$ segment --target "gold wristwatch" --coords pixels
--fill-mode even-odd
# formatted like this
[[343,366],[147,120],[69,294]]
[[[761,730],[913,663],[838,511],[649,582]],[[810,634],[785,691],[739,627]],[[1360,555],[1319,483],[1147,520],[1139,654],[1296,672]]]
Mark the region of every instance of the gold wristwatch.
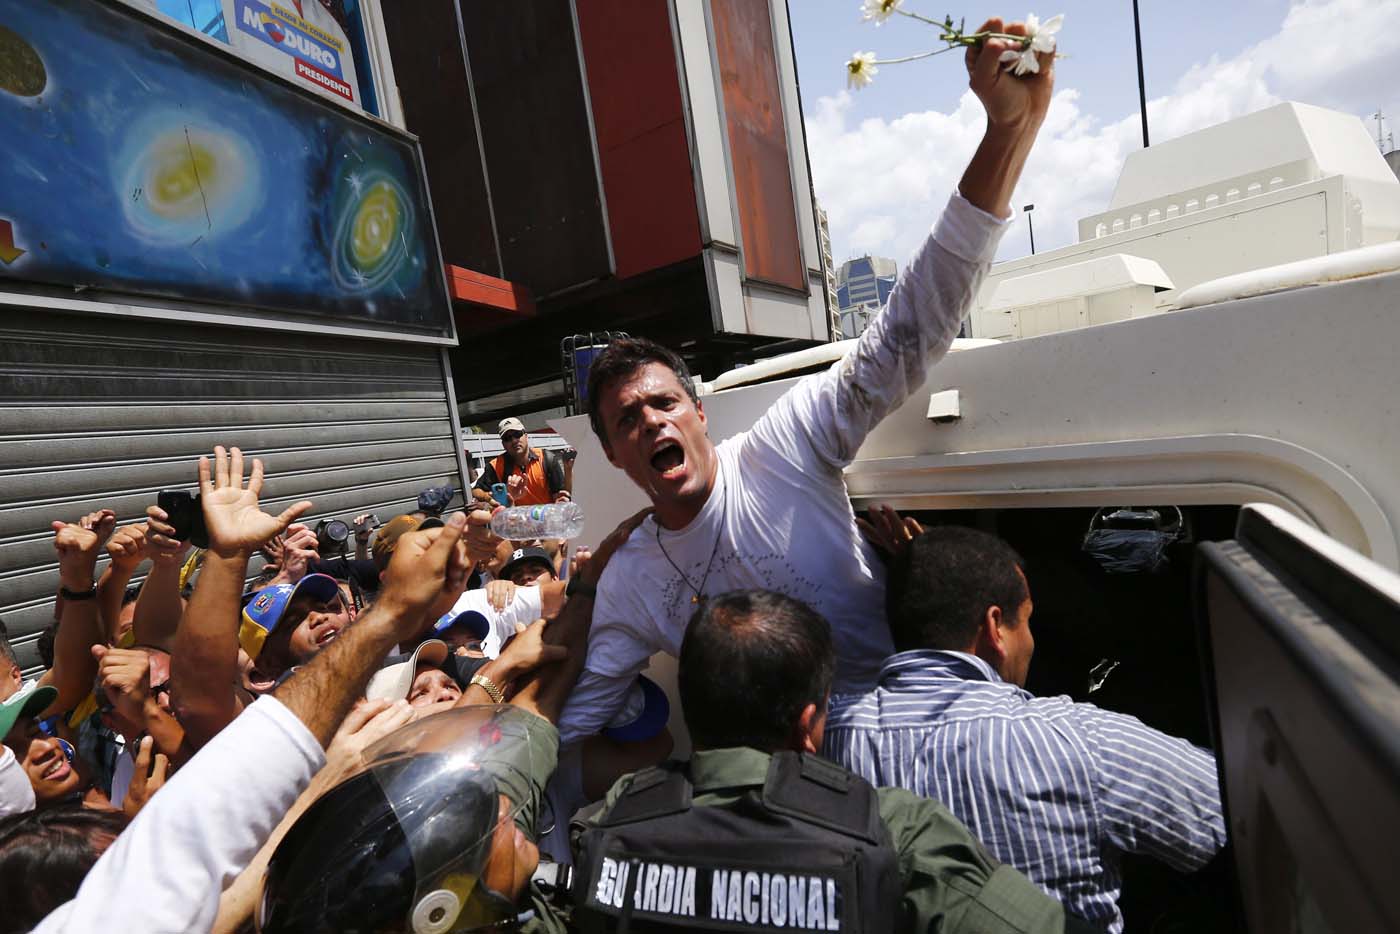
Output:
[[478,685],[483,688],[491,698],[494,703],[498,705],[504,703],[504,692],[497,684],[488,677],[482,674],[478,673],[471,678],[470,685]]

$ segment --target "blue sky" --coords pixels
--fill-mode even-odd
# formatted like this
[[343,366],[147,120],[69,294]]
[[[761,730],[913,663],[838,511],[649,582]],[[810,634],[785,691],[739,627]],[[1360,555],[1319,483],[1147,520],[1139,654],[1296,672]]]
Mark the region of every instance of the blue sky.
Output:
[[[889,58],[938,47],[935,29],[898,16],[881,26],[861,22],[860,0],[789,0],[817,196],[829,212],[836,260],[867,251],[892,256],[902,264],[935,218],[981,135],[981,109],[966,91],[965,73],[957,52],[919,62],[882,68],[873,85],[854,93],[845,90],[842,63],[857,49]],[[1400,0],[1140,0],[1151,138],[1159,141],[1285,100],[1299,100],[1357,114],[1374,136],[1373,114],[1379,106],[1400,119],[1400,82],[1393,73],[1400,56]],[[1037,249],[1072,244],[1076,219],[1105,208],[1124,156],[1141,143],[1131,0],[1053,0],[1053,6],[1034,9],[1042,18],[1065,13],[1055,104],[1016,198],[1035,202]],[[959,2],[905,0],[906,7],[939,20],[948,13],[974,27],[996,8]],[[1000,257],[1024,255],[1029,247],[1023,224],[1007,234]],[[1007,8],[1002,15],[1021,19],[1027,10]]]

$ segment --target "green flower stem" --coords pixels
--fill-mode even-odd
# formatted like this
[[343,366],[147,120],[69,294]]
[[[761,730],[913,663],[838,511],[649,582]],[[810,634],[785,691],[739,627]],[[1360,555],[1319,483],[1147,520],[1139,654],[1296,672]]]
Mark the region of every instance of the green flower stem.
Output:
[[916,13],[902,9],[896,8],[893,12],[921,22],[941,28],[947,28],[947,22],[936,21]]
[[919,60],[952,51],[956,46],[950,45],[944,48],[894,59],[882,60],[875,60],[872,64],[879,65],[883,65],[896,64]]
[[[986,39],[994,38],[1019,42],[1023,48],[1028,47],[1031,37],[989,31],[965,35],[956,31],[947,31],[950,24],[946,21],[938,21],[904,9],[896,8],[894,12],[906,17],[934,26],[946,32],[940,33],[940,40],[959,46],[973,46],[981,44]],[[921,55],[914,58],[927,57]]]

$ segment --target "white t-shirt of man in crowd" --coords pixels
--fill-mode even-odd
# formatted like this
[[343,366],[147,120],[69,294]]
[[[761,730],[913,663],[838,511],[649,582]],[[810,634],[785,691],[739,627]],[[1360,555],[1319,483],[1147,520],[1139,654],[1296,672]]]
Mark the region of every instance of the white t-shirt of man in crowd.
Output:
[[884,568],[856,525],[842,473],[872,429],[926,379],[927,368],[948,349],[995,253],[1005,223],[955,194],[937,226],[902,273],[886,307],[842,361],[793,385],[751,428],[715,446],[708,437],[703,406],[691,398],[673,368],[662,362],[650,362],[606,384],[597,399],[606,454],[649,496],[656,510],[619,550],[599,582],[586,667],[559,725],[564,744],[595,732],[613,715],[633,679],[657,650],[678,655],[685,628],[700,599],[736,589],[761,588],[785,593],[810,603],[832,626],[838,664],[833,690],[839,693],[869,688],[893,648],[884,619]]
[[455,619],[467,613],[478,613],[485,621],[487,632],[481,640],[481,652],[488,658],[497,658],[505,643],[516,633],[516,624],[528,626],[543,616],[543,592],[539,586],[516,587],[512,600],[503,610],[497,611],[492,606],[484,588],[465,591],[442,620],[446,621]]

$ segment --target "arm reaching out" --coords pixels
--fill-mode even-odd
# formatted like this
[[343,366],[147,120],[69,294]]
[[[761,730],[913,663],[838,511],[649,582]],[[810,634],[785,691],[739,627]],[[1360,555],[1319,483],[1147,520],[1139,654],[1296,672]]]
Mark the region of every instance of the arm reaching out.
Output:
[[[1010,47],[1006,40],[989,40],[967,56],[970,84],[988,113],[984,138],[962,178],[960,194],[953,197],[935,229],[901,273],[885,309],[870,324],[854,348],[829,370],[802,380],[772,406],[749,433],[744,446],[756,455],[770,450],[804,472],[836,472],[850,463],[870,432],[924,382],[929,367],[945,354],[974,300],[996,250],[1010,207],[1010,198],[1046,112],[1053,87],[1053,56],[1044,57],[1039,75],[1016,79],[998,68],[1000,54]],[[982,28],[1000,32],[1001,21],[994,18]],[[1019,23],[1005,29],[1010,35],[1025,31]]]
[[200,457],[198,470],[201,498],[210,544],[200,576],[175,637],[171,664],[172,694],[177,704],[177,714],[191,744],[197,748],[206,743],[238,715],[241,706],[234,689],[238,674],[238,633],[241,615],[240,600],[250,554],[313,505],[308,501],[297,502],[275,518],[257,508],[264,475],[262,461],[255,459],[246,488],[243,479],[243,455],[238,447],[228,451],[216,446],[213,477],[208,457]]
[[[97,666],[89,647],[106,640],[100,623],[98,601],[94,598],[82,599],[63,599],[54,649],[54,665],[39,681],[58,689],[58,696],[40,716],[45,717],[71,709],[91,690]],[[74,594],[84,594],[93,591],[96,561],[102,546],[110,536],[115,525],[115,513],[104,509],[89,514],[77,523],[54,522],[54,545],[58,555],[61,587]]]

